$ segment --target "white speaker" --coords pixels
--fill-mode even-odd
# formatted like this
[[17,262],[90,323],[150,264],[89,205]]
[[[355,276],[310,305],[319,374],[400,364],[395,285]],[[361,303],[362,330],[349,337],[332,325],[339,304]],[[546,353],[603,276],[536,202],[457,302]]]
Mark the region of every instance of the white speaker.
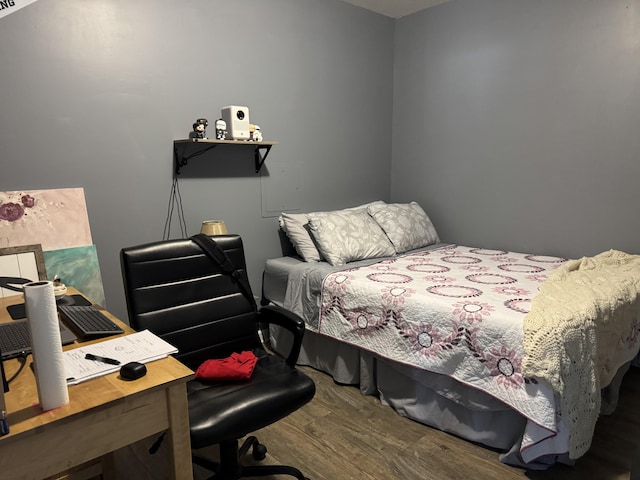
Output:
[[228,106],[222,108],[222,119],[227,123],[227,131],[229,138],[236,140],[249,140],[250,134],[249,109],[245,106]]

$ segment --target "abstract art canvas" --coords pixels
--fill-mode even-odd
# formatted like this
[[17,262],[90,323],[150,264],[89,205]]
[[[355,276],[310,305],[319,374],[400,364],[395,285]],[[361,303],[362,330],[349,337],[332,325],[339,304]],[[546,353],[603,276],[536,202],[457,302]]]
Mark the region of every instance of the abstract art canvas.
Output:
[[53,280],[57,275],[65,285],[75,287],[95,302],[104,306],[105,302],[104,293],[96,249],[92,239],[84,192],[83,188],[65,188],[59,189],[14,191],[0,192],[0,248],[14,247],[37,244],[41,245],[44,255],[44,262],[48,279]]
[[58,277],[66,286],[73,286],[77,288],[86,296],[95,303],[104,306],[105,304],[105,298],[96,249],[94,245],[48,251],[44,251],[44,260],[46,269],[50,278]]
[[20,245],[41,244],[44,251],[81,246],[93,245],[84,193],[83,188],[67,188],[60,189],[0,192],[0,248]]

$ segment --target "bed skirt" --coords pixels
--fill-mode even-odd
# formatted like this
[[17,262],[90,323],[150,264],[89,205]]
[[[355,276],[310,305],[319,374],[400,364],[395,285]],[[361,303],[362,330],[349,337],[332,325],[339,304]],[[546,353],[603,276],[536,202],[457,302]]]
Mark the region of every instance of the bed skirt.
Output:
[[[566,453],[558,455],[546,455],[533,462],[523,463],[520,454],[520,446],[527,419],[502,402],[485,393],[466,386],[452,378],[388,360],[326,336],[306,330],[298,364],[315,368],[332,376],[336,383],[359,386],[362,395],[376,395],[382,404],[390,406],[400,415],[470,441],[479,443],[502,452],[500,459],[503,463],[535,470],[545,469],[555,463],[573,464]],[[603,391],[603,413],[610,413],[615,409],[621,380],[629,365],[627,364],[619,371],[611,385]],[[277,327],[272,327],[270,334],[271,347],[280,352],[287,352],[290,344],[288,335]]]

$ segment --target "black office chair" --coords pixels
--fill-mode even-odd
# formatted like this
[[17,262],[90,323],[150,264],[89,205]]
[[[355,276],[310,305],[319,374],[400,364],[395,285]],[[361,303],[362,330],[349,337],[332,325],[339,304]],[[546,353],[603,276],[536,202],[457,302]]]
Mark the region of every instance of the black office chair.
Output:
[[[205,360],[224,358],[235,352],[252,350],[259,359],[249,381],[233,382],[191,380],[187,385],[191,442],[193,450],[220,444],[220,462],[213,462],[193,451],[193,462],[214,472],[213,480],[224,480],[245,477],[283,474],[305,479],[298,469],[287,466],[242,466],[239,458],[251,448],[254,458],[261,460],[266,454],[266,448],[250,435],[239,449],[239,439],[290,414],[311,400],[315,393],[315,385],[311,379],[295,368],[304,332],[304,322],[294,314],[276,306],[265,306],[258,310],[248,285],[242,240],[237,234],[212,237],[234,266],[230,274],[229,265],[221,266],[209,256],[191,239],[163,241],[121,249],[121,263],[129,320],[135,330],[148,329],[178,348],[177,358],[194,370]],[[288,329],[294,337],[293,347],[285,360],[264,350],[259,333],[259,323],[273,323]],[[242,283],[248,288],[250,292],[243,291]]]

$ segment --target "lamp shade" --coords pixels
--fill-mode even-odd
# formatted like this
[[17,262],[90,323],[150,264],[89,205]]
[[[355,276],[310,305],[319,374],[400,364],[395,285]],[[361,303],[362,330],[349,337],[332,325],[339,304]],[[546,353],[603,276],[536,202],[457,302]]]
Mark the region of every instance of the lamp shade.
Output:
[[228,232],[227,228],[224,221],[218,220],[208,220],[202,222],[201,233],[208,235],[218,235],[227,234]]

